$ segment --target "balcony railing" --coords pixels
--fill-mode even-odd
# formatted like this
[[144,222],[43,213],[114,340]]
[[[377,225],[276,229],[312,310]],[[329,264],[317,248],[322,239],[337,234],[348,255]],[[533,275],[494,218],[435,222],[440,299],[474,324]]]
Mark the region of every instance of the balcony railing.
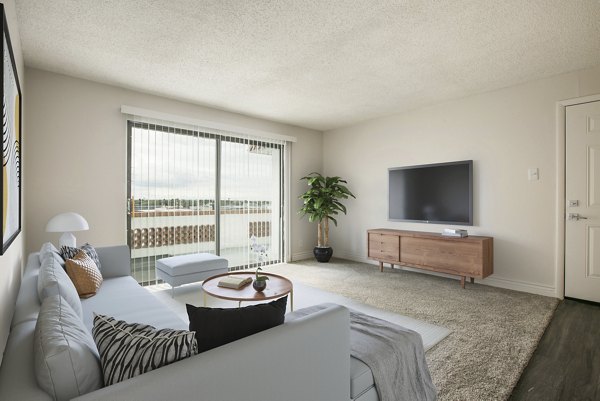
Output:
[[[132,266],[132,275],[142,284],[156,284],[155,269],[156,260],[170,256],[201,252],[216,253],[216,227],[214,223],[214,211],[184,210],[157,210],[135,211],[130,222],[129,243],[131,248]],[[278,242],[272,243],[272,224],[268,210],[245,210],[226,210],[221,212],[221,245],[220,254],[229,260],[230,270],[234,270],[281,262]]]

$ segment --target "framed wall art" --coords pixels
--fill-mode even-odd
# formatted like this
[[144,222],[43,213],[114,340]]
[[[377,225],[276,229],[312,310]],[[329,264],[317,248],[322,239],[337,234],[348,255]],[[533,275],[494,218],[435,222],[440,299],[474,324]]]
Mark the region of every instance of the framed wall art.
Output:
[[0,178],[0,186],[2,193],[0,200],[0,207],[2,215],[2,229],[0,233],[0,255],[4,254],[21,230],[22,161],[21,102],[21,91],[16,66],[6,19],[4,6],[0,4],[1,21],[3,37],[1,48],[3,59],[0,77],[0,85],[2,92],[2,171]]

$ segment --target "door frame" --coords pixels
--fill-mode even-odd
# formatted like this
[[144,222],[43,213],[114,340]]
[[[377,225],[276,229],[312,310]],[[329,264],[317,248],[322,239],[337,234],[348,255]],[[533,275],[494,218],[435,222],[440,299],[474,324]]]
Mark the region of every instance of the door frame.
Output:
[[556,235],[555,242],[556,246],[555,259],[555,296],[560,299],[564,299],[565,287],[566,262],[565,260],[566,236],[565,229],[565,208],[566,186],[566,107],[576,105],[600,101],[600,94],[568,99],[556,102],[556,176]]

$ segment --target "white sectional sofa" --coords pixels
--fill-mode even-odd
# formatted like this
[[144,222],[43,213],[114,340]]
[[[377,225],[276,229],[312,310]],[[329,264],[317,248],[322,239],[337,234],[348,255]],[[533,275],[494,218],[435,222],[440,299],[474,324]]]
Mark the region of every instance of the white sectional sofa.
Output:
[[[260,401],[346,401],[352,399],[363,401],[377,401],[371,373],[367,366],[350,357],[349,340],[350,333],[348,311],[343,306],[329,305],[326,309],[302,318],[289,319],[282,325],[110,386],[76,397],[77,401],[108,400],[146,401],[153,400]],[[84,326],[91,331],[93,312],[107,315],[130,322],[147,323],[159,328],[188,329],[188,323],[179,319],[173,312],[145,289],[139,286],[130,275],[129,250],[126,246],[97,248],[104,281],[97,295],[81,301]],[[34,366],[33,345],[34,332],[40,306],[37,290],[37,280],[41,260],[37,252],[29,256],[15,308],[10,334],[0,370],[0,400],[53,400],[37,384]]]

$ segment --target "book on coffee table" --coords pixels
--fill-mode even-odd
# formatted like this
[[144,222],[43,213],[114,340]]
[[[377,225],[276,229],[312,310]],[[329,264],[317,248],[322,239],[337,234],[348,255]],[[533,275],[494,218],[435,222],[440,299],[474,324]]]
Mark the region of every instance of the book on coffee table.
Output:
[[223,277],[218,283],[218,286],[221,287],[235,289],[239,289],[243,287],[252,282],[252,277],[243,277],[232,275]]

